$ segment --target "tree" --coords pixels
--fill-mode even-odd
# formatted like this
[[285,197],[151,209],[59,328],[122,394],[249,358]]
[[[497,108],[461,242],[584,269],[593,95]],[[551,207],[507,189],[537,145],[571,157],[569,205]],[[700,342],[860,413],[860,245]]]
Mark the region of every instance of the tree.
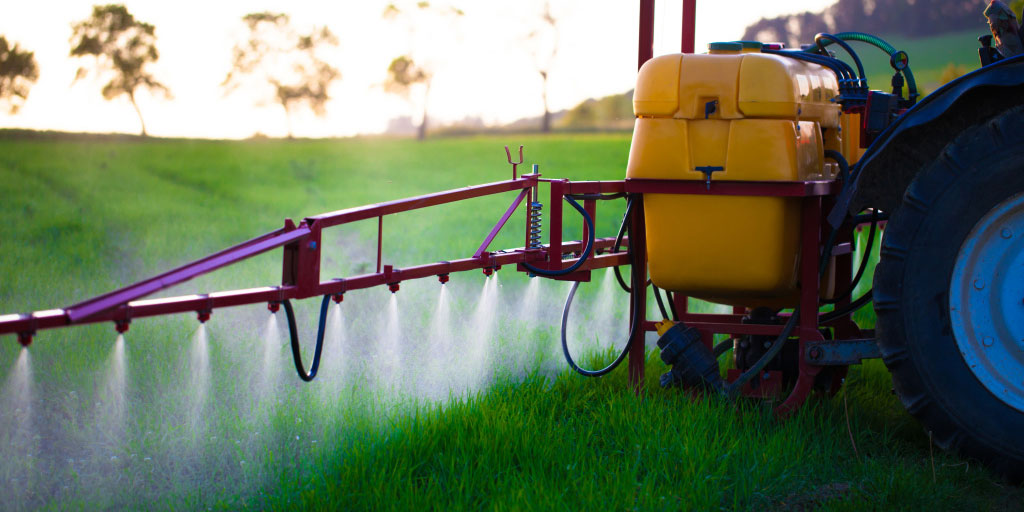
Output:
[[548,82],[550,71],[558,51],[559,43],[559,29],[557,19],[552,15],[549,1],[545,1],[542,13],[540,17],[541,25],[538,29],[533,30],[526,38],[536,43],[535,47],[531,52],[535,67],[541,78],[542,84],[542,100],[544,109],[541,129],[545,134],[551,131],[551,117],[548,100]]
[[[412,105],[421,107],[421,117],[417,130],[417,140],[425,140],[428,120],[428,108],[431,83],[435,74],[435,66],[431,63],[427,42],[418,40],[418,27],[426,26],[450,17],[458,18],[464,15],[463,11],[454,7],[436,7],[425,1],[417,1],[413,8],[400,9],[394,2],[387,6],[382,15],[385,19],[395,22],[403,21],[407,23],[409,51],[393,59],[389,65],[384,86],[386,91],[403,97]],[[436,38],[439,31],[435,25],[430,37]]]
[[414,62],[410,56],[404,55],[393,59],[388,68],[388,77],[385,83],[385,90],[403,97],[410,101],[414,91],[418,87],[422,88],[421,98],[422,116],[417,128],[417,139],[422,140],[426,137],[427,117],[427,106],[433,73]]
[[15,114],[27,99],[31,86],[38,78],[38,67],[33,52],[22,49],[16,44],[10,45],[4,36],[0,36],[0,101],[7,103],[9,114]]
[[270,97],[283,108],[285,114],[288,137],[293,137],[291,118],[293,112],[304,103],[318,117],[326,114],[326,103],[330,98],[328,90],[332,82],[340,78],[340,72],[324,60],[320,55],[325,47],[338,46],[338,40],[328,27],[314,27],[309,34],[300,34],[291,27],[288,15],[281,13],[260,12],[247,14],[242,19],[248,29],[248,39],[234,46],[232,67],[222,84],[229,94],[245,82],[264,87],[264,97]]
[[[73,24],[70,56],[80,58],[93,57],[92,72],[101,77],[109,76],[110,80],[102,89],[103,96],[107,101],[123,95],[127,97],[139,118],[142,136],[147,136],[146,127],[136,97],[137,91],[141,88],[160,93],[166,98],[172,97],[167,87],[155,79],[146,66],[160,59],[155,44],[155,30],[154,25],[137,20],[123,5],[111,4],[102,6],[94,6],[92,14],[89,18]],[[76,73],[76,81],[88,75],[90,70],[82,66]]]

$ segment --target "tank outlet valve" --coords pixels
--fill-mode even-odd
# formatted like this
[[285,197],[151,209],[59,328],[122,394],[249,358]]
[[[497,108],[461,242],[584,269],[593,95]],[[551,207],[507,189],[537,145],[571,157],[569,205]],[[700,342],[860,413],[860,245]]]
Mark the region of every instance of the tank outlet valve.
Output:
[[661,385],[665,387],[679,386],[709,388],[721,393],[724,389],[724,383],[719,373],[718,363],[711,350],[702,343],[702,337],[699,330],[680,324],[674,324],[669,327],[656,343],[661,350],[660,358],[673,368],[661,376]]

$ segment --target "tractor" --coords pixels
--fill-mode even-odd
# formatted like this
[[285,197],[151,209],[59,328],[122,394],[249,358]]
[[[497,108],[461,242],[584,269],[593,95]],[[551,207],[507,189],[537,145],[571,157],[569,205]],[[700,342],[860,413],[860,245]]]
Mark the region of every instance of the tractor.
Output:
[[[443,285],[452,273],[512,266],[535,277],[574,281],[562,314],[562,348],[570,368],[585,376],[603,376],[627,360],[630,383],[637,390],[643,385],[646,332],[657,331],[661,359],[670,367],[659,383],[727,396],[782,397],[775,411],[784,416],[799,408],[812,392],[835,393],[842,387],[848,366],[879,357],[891,372],[895,395],[941,447],[978,459],[1013,481],[1024,479],[1024,104],[1024,57],[1011,54],[999,40],[1019,35],[1003,32],[980,38],[980,68],[921,98],[906,54],[876,36],[857,32],[822,33],[800,49],[762,40],[711,42],[707,53],[694,54],[695,0],[684,0],[681,53],[653,57],[654,1],[640,0],[639,69],[634,96],[635,126],[624,181],[572,181],[519,172],[511,151],[505,147],[513,176],[508,180],[313,216],[147,280],[62,309],[0,316],[0,334],[14,334],[27,348],[38,330],[105,321],[124,333],[134,319],[190,311],[205,323],[214,309],[260,303],[287,316],[296,370],[302,380],[313,380],[318,372],[327,305],[350,291],[385,285],[397,293],[403,281],[435,277]],[[403,268],[386,265],[380,253],[385,216],[457,201],[512,192],[517,197],[470,257]],[[590,280],[592,270],[611,267],[630,296],[630,329],[619,355],[604,369],[582,369],[566,344],[566,324],[578,283]],[[283,249],[281,285],[140,301],[147,295],[260,253]],[[376,269],[366,274],[321,280],[321,231],[367,218],[379,220]],[[319,334],[309,369],[303,364],[291,300],[322,297]],[[880,52],[893,70],[889,91],[870,90],[854,42]],[[616,237],[596,238],[597,203],[626,199],[626,213]],[[488,245],[523,204],[524,247],[493,251]],[[580,240],[563,241],[565,205],[582,217],[584,228]],[[877,240],[881,252],[870,291],[854,296],[871,260],[867,257]],[[690,297],[732,307],[732,312],[711,314],[690,311]],[[876,329],[864,329],[852,320],[853,313],[871,304],[877,318]],[[647,319],[647,294],[656,297],[662,320]],[[735,368],[723,373],[718,360],[730,351]],[[551,192],[547,207],[541,203],[541,183]],[[618,268],[630,265],[628,279]]]

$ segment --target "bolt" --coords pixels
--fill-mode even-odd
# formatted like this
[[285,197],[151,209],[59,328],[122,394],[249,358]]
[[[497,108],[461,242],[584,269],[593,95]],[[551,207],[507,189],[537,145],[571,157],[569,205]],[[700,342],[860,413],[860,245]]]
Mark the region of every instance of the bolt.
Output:
[[1009,228],[1002,228],[1000,234],[1002,238],[1007,239],[1011,238],[1013,234],[1011,229]]
[[993,337],[987,336],[983,338],[982,343],[985,347],[991,347],[994,343]]
[[317,245],[316,241],[310,241],[308,245],[308,248],[311,250],[315,250],[317,249]]
[[767,371],[763,373],[763,379],[766,380],[770,380],[770,375]]
[[822,358],[823,354],[821,347],[812,347],[809,351],[809,358],[816,361]]
[[974,287],[978,290],[982,290],[985,286],[985,281],[980,278],[976,278],[973,283]]

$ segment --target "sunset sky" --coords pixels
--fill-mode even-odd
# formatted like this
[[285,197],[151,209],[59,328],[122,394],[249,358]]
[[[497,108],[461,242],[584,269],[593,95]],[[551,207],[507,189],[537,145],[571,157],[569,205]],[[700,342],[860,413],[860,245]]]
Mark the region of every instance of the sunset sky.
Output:
[[[300,32],[325,24],[340,38],[340,46],[329,56],[343,76],[332,87],[326,116],[317,118],[305,109],[292,117],[296,137],[344,136],[383,131],[391,118],[412,113],[408,102],[384,92],[381,87],[390,59],[409,51],[410,37],[408,31],[380,17],[388,1],[197,1],[157,2],[152,0],[123,2],[138,19],[155,25],[160,59],[152,68],[154,75],[172,90],[172,101],[140,93],[137,97],[150,135],[214,138],[245,138],[258,132],[273,136],[285,135],[284,111],[277,104],[258,105],[254,91],[242,89],[226,96],[220,85],[230,67],[232,46],[246,35],[240,18],[251,11],[286,12]],[[538,26],[543,0],[478,0],[454,4],[466,13],[457,21],[422,23],[415,34],[420,54],[429,55],[436,68],[430,101],[431,117],[443,122],[473,116],[493,124],[541,114],[541,83],[524,37]],[[104,82],[92,78],[72,83],[79,63],[68,57],[72,23],[90,16],[93,2],[70,0],[7,3],[0,18],[0,34],[34,52],[41,74],[19,115],[0,114],[0,126],[90,132],[139,132],[138,119],[125,97],[106,102],[99,93]],[[552,110],[566,109],[589,97],[620,93],[632,87],[636,69],[638,1],[624,0],[552,0],[552,12],[560,22],[559,49],[551,69],[549,97]],[[711,41],[738,39],[746,26],[761,17],[825,8],[831,0],[698,0],[697,51]],[[657,1],[655,55],[679,50],[681,1]]]

